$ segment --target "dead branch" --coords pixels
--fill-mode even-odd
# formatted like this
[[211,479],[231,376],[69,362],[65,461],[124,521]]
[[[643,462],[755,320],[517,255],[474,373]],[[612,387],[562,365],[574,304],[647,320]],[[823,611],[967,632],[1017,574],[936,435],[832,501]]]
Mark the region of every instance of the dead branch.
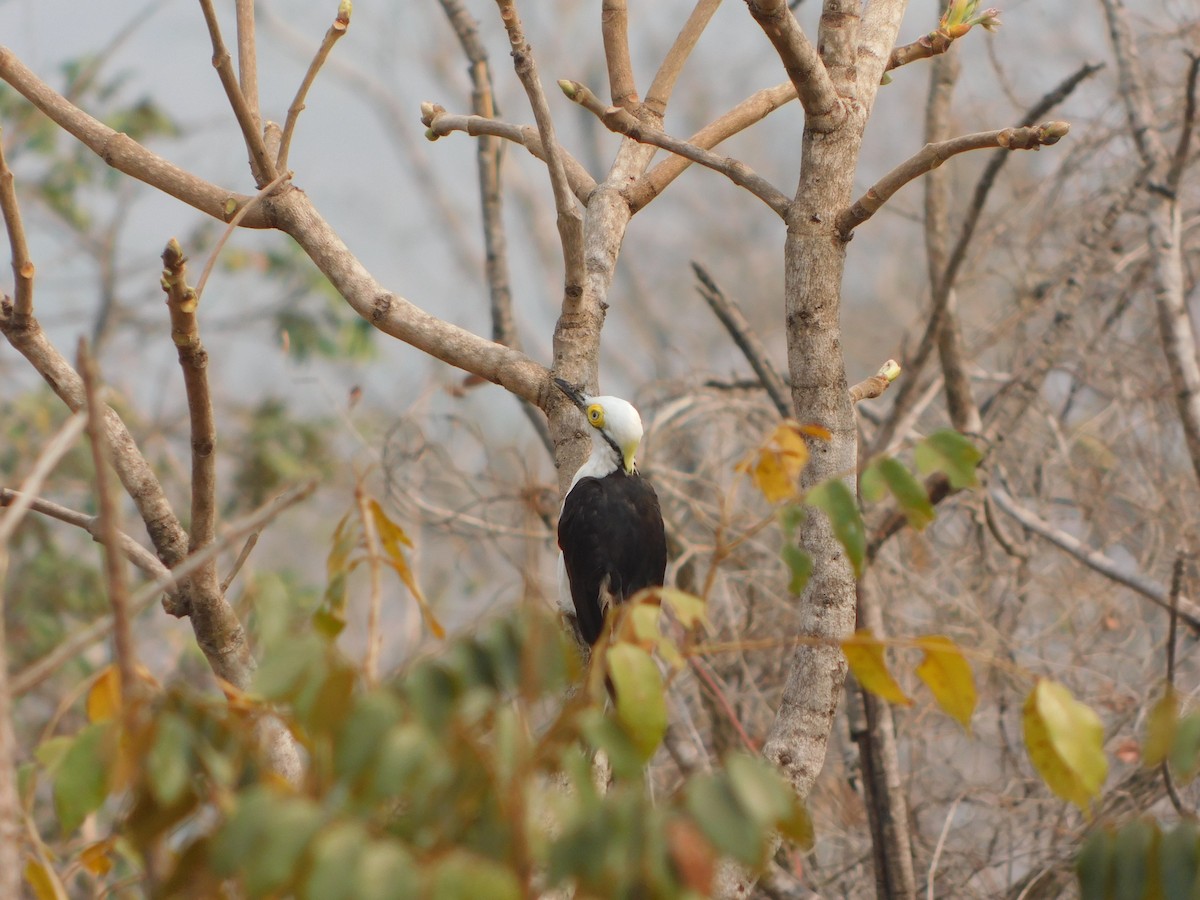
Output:
[[19,321],[25,321],[33,315],[33,285],[35,268],[30,258],[23,222],[15,190],[15,180],[3,153],[3,143],[0,139],[0,206],[11,249],[11,262],[14,275],[14,317]]
[[[115,131],[78,108],[39,79],[8,48],[0,47],[0,78],[9,84],[53,121],[99,156],[110,166],[173,197],[219,220],[228,221],[250,197],[229,191],[202,179],[166,161],[124,134]],[[243,222],[244,227],[255,228],[271,227],[264,215],[249,215]]]
[[212,0],[199,0],[209,34],[213,52],[212,63],[217,72],[243,136],[252,164],[258,187],[274,179],[276,173],[274,162],[268,154],[257,118],[241,89],[237,75],[234,71],[230,54],[224,44]]
[[528,97],[547,158],[547,165],[554,197],[564,263],[564,284],[563,313],[577,312],[584,293],[585,274],[582,218],[573,200],[548,104],[537,70],[536,65],[513,0],[496,0],[509,38],[516,73]]
[[314,57],[310,63],[305,75],[288,110],[280,140],[280,144],[276,160],[276,171],[286,172],[291,142],[300,113],[304,110],[307,94],[317,75],[332,50],[334,45],[345,33],[349,27],[351,5],[350,0],[342,0],[334,21],[327,31]]
[[[1168,589],[1136,572],[1130,572],[1105,554],[1089,547],[1072,535],[1050,524],[1031,511],[1021,506],[1001,487],[993,486],[989,494],[999,508],[1026,528],[1058,547],[1094,571],[1113,581],[1126,587],[1164,609],[1171,610],[1171,595]],[[1179,617],[1200,634],[1200,606],[1182,595],[1178,600]]]
[[128,584],[124,556],[119,547],[119,510],[111,489],[108,460],[112,449],[107,444],[102,418],[103,414],[99,398],[99,376],[96,364],[89,352],[85,337],[79,340],[77,365],[83,379],[87,414],[87,430],[91,451],[103,549],[105,580],[113,619],[114,655],[119,675],[123,712],[126,721],[137,686],[135,671],[135,650],[128,612]]
[[261,130],[256,54],[255,0],[237,0],[236,4],[239,87],[254,122],[256,131]]
[[652,145],[672,152],[720,173],[761,200],[783,218],[791,201],[780,191],[740,161],[727,157],[722,157],[673,137],[658,129],[645,125],[625,110],[614,106],[607,107],[584,85],[575,81],[563,80],[558,83],[566,96],[593,113],[610,130],[625,135],[640,143]]
[[724,294],[704,267],[695,261],[690,264],[699,283],[698,290],[748,361],[782,418],[789,418],[793,415],[790,394],[784,379],[771,363],[765,347],[753,331],[737,303]]
[[1035,127],[1019,127],[972,134],[927,145],[919,152],[889,172],[850,207],[839,214],[836,221],[837,230],[848,241],[853,230],[874,215],[882,205],[907,183],[939,166],[954,155],[973,150],[999,147],[1008,150],[1034,150],[1057,143],[1069,130],[1069,124],[1061,121],[1051,121]]
[[901,367],[894,359],[888,359],[875,374],[850,387],[851,403],[857,403],[864,400],[877,398],[882,395],[901,373]]
[[648,90],[643,106],[660,121],[665,114],[669,100],[682,69],[706,27],[720,5],[721,0],[697,0],[695,7],[663,59]]

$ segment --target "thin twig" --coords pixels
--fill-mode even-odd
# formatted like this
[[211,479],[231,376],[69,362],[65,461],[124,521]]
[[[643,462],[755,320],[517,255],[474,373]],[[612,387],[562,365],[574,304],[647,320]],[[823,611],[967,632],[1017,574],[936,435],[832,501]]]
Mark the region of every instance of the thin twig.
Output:
[[783,378],[770,361],[765,347],[753,331],[737,303],[726,296],[700,263],[692,261],[691,265],[699,284],[698,291],[724,326],[755,372],[781,417],[788,418],[793,415],[790,393]]
[[240,87],[237,75],[234,71],[230,54],[224,43],[212,0],[199,0],[209,34],[213,52],[212,63],[217,72],[235,117],[242,132],[244,141],[254,166],[256,182],[260,185],[274,179],[276,172],[274,162],[267,153],[263,137],[256,117]]
[[901,371],[900,365],[893,359],[888,359],[875,374],[850,387],[850,397],[853,404],[863,400],[879,398],[899,376]]
[[[435,140],[457,130],[472,136],[486,135],[498,137],[524,147],[534,157],[546,163],[547,158],[541,135],[534,126],[514,124],[480,116],[451,114],[438,104],[426,102],[422,104],[422,123],[427,126],[426,139]],[[566,174],[569,188],[578,200],[584,203],[597,187],[596,181],[570,153],[560,146],[559,155]]]
[[[108,165],[181,201],[219,220],[227,221],[249,197],[226,190],[174,165],[150,151],[125,134],[116,131],[84,112],[42,81],[7,48],[0,47],[0,77],[58,125],[86,146]],[[244,227],[257,228],[274,227],[266,216],[250,216],[242,223]]]
[[306,96],[317,75],[336,43],[347,31],[350,19],[351,3],[347,0],[341,0],[336,17],[324,36],[322,42],[309,66],[286,116],[276,163],[276,171],[282,172],[286,171],[290,146],[299,115],[304,110]]
[[536,65],[513,0],[496,0],[510,43],[515,71],[527,94],[545,153],[554,198],[564,262],[564,287],[563,314],[577,313],[584,293],[585,274],[582,218],[576,206],[566,174],[547,99],[538,74]]
[[0,519],[0,548],[5,547],[25,513],[34,505],[35,498],[45,480],[60,460],[72,447],[87,426],[87,414],[78,411],[68,419],[41,452],[32,470],[22,483],[13,502],[3,504],[6,508]]
[[914,179],[939,166],[952,156],[968,151],[998,147],[1009,150],[1034,150],[1057,143],[1069,130],[1069,123],[1053,120],[1036,127],[1008,128],[966,135],[926,145],[916,154],[891,170],[850,207],[839,214],[836,220],[837,229],[844,239],[848,239],[854,229],[869,219],[901,188]]
[[955,799],[951,805],[938,838],[928,871],[927,882],[927,900],[935,900],[935,876],[942,852],[957,809],[964,795],[960,794]]
[[612,106],[606,107],[583,83],[563,79],[559,84],[566,96],[593,113],[608,129],[629,137],[638,142],[662,148],[720,173],[761,200],[783,218],[791,201],[780,191],[739,160],[721,156],[667,134],[659,129],[643,124],[624,109]]
[[[1182,548],[1177,552],[1172,574],[1170,592],[1169,625],[1166,649],[1167,657],[1166,689],[1169,694],[1174,692],[1175,677],[1178,606],[1182,591],[1184,570],[1185,552]],[[1165,758],[1161,763],[1161,770],[1168,797],[1179,815],[1190,817],[1191,813],[1186,809],[1175,785],[1168,762]]]
[[[12,699],[8,674],[6,615],[0,614],[0,893],[12,897],[22,896],[22,826],[23,818],[17,779],[19,753],[12,718]],[[7,573],[7,547],[0,542],[0,611],[6,608],[4,593]]]
[[[686,143],[706,150],[710,150],[732,136],[755,124],[780,107],[796,99],[795,86],[789,81],[757,92],[744,100],[692,135]],[[625,191],[631,210],[637,212],[665,190],[667,186],[692,165],[692,161],[682,156],[672,154],[657,164]]]
[[[103,542],[100,517],[77,511],[38,497],[27,495],[20,491],[0,487],[0,508],[14,506],[19,500],[26,501],[26,509],[74,526],[88,532],[96,542]],[[139,569],[148,576],[155,579],[169,575],[170,570],[150,551],[123,530],[118,536],[120,547],[125,556]]]
[[135,652],[129,616],[127,571],[124,556],[119,547],[119,510],[112,491],[109,474],[110,449],[103,421],[103,408],[99,399],[99,376],[95,362],[89,353],[86,338],[79,339],[77,366],[83,380],[87,412],[87,430],[91,449],[105,565],[105,579],[113,620],[114,654],[119,674],[123,710],[128,712],[137,687],[135,671]]
[[[1134,591],[1162,608],[1169,610],[1171,606],[1170,592],[1161,585],[1137,573],[1130,572],[1103,553],[1088,547],[1076,537],[1050,524],[1032,512],[1018,505],[1006,491],[997,486],[992,488],[991,495],[997,506],[1029,530],[1049,541],[1076,559],[1103,576]],[[1192,601],[1180,596],[1177,601],[1178,615],[1194,630],[1200,633],[1200,611]]]
[[211,251],[196,287],[195,292],[197,300],[202,296],[209,276],[214,268],[217,259],[224,246],[234,231],[250,214],[255,209],[282,184],[293,177],[292,171],[283,171],[243,204],[232,217]]
[[1174,151],[1166,179],[1167,189],[1173,193],[1177,192],[1188,160],[1192,132],[1196,122],[1197,100],[1197,83],[1200,76],[1200,54],[1188,54],[1190,59],[1184,92],[1184,111],[1180,127],[1179,138]]
[[222,580],[219,590],[222,595],[226,595],[232,583],[243,567],[259,539],[260,533],[256,531],[249,535],[226,577]]
[[685,64],[712,17],[720,6],[721,0],[697,0],[695,7],[663,59],[647,92],[643,107],[660,120],[665,114],[670,97]]
[[33,314],[33,284],[35,268],[30,258],[21,214],[15,190],[15,178],[8,166],[3,151],[3,135],[0,129],[0,205],[11,249],[11,262],[14,275],[14,314],[18,322],[28,320]]
[[[284,511],[309,496],[316,488],[317,482],[313,481],[290,489],[269,501],[252,513],[223,528],[217,541],[185,560],[178,566],[136,592],[130,600],[128,606],[131,616],[135,616],[153,604],[157,597],[174,582],[183,580],[235,542],[248,534],[260,531]],[[15,675],[10,685],[13,696],[18,696],[35,687],[72,659],[76,658],[83,649],[106,636],[114,626],[112,616],[108,614],[68,637],[53,650]]]

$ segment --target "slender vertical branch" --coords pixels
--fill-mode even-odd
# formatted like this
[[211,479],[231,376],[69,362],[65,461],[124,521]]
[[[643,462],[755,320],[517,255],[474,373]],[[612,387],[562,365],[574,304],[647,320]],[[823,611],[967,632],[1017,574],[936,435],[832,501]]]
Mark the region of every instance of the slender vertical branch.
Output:
[[304,110],[306,96],[318,73],[332,50],[334,45],[345,33],[349,26],[351,5],[349,0],[342,0],[334,21],[327,31],[314,57],[311,62],[292,102],[289,107],[281,137],[276,163],[277,171],[286,171],[291,142],[300,113]]
[[209,33],[213,51],[212,64],[216,70],[243,135],[257,183],[261,186],[275,177],[275,164],[267,153],[263,137],[256,117],[241,89],[237,75],[234,71],[230,54],[224,43],[212,0],[199,0]]
[[[171,335],[183,374],[188,405],[192,456],[190,553],[212,544],[216,533],[216,429],[208,382],[208,354],[201,342],[197,319],[198,295],[186,282],[186,258],[178,241],[172,238],[163,252],[162,288],[166,294],[171,324]],[[202,570],[200,578],[214,592],[218,586],[215,560]]]
[[22,897],[22,824],[24,817],[17,786],[17,767],[19,755],[12,720],[12,699],[9,686],[4,586],[6,582],[8,557],[6,545],[0,541],[0,895],[11,897]]
[[16,195],[14,175],[8,167],[3,151],[2,131],[0,131],[0,206],[11,249],[11,260],[14,277],[14,315],[17,322],[27,321],[33,314],[33,284],[35,268],[30,258],[22,219]]
[[262,128],[259,97],[256,53],[255,0],[236,0],[239,86],[257,130]]
[[356,504],[363,530],[370,580],[367,628],[367,642],[364,660],[364,675],[367,685],[377,685],[379,660],[382,646],[381,616],[382,598],[382,558],[378,530],[369,503],[369,498],[363,488],[360,478],[355,488]]
[[826,134],[845,122],[847,109],[816,49],[806,36],[785,0],[746,0],[747,8],[773,44],[806,113],[805,128]]
[[660,119],[664,116],[672,92],[686,62],[703,32],[720,5],[721,0],[697,0],[694,8],[659,67],[648,91],[643,105],[654,115]]
[[496,0],[509,40],[516,73],[528,96],[544,149],[557,213],[557,222],[564,258],[564,286],[563,313],[577,313],[583,296],[585,279],[582,218],[576,206],[565,172],[547,99],[539,77],[534,59],[513,0]]
[[121,548],[118,505],[112,491],[109,473],[110,450],[103,421],[103,408],[99,399],[99,375],[85,338],[80,338],[78,349],[78,368],[82,376],[87,408],[87,431],[90,442],[103,547],[105,579],[113,618],[114,654],[120,678],[122,709],[127,721],[136,688],[134,645],[128,612],[128,586],[126,564]]
[[613,104],[636,114],[640,105],[631,59],[628,36],[628,15],[627,0],[603,0],[601,10],[601,29],[611,96]]

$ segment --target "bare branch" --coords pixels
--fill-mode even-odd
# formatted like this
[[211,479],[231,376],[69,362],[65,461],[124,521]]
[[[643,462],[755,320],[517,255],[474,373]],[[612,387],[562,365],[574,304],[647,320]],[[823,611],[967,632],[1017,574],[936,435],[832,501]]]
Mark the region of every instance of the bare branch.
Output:
[[[422,106],[422,123],[428,127],[426,135],[431,141],[455,131],[460,131],[473,136],[485,135],[498,137],[525,147],[531,155],[543,161],[547,159],[541,137],[535,126],[517,125],[475,115],[452,115],[439,105],[425,102]],[[560,155],[570,190],[582,202],[586,202],[591,193],[596,189],[596,182],[580,163],[564,149],[560,148]]]
[[963,37],[977,24],[989,31],[995,31],[1000,27],[999,10],[992,8],[988,8],[966,21],[953,21],[949,18],[950,10],[944,12],[937,29],[923,36],[912,43],[893,48],[884,71],[888,71],[920,59],[924,59],[946,53],[955,42]]
[[1138,57],[1135,43],[1132,36],[1124,6],[1121,0],[1102,0],[1116,59],[1121,98],[1124,103],[1130,134],[1144,165],[1149,167],[1162,165],[1168,156],[1154,125],[1152,107],[1145,82],[1145,74]]
[[805,128],[819,132],[829,132],[839,126],[847,116],[847,109],[816,49],[807,38],[785,0],[746,0],[749,11],[762,28],[775,47],[805,111]]
[[22,483],[14,501],[0,504],[6,510],[0,517],[0,549],[6,546],[26,511],[33,506],[35,496],[52,470],[74,444],[87,425],[87,415],[77,411],[59,430],[42,451],[33,469]]
[[276,160],[276,171],[282,172],[287,171],[288,157],[292,140],[299,115],[304,109],[306,96],[317,75],[335,44],[345,33],[348,28],[350,19],[350,0],[342,0],[338,8],[337,16],[327,31],[322,42],[308,68],[287,113]]
[[[22,865],[22,825],[24,814],[18,790],[17,779],[19,752],[12,721],[12,700],[8,672],[7,638],[5,616],[0,615],[0,893],[12,897],[21,897],[23,892]],[[0,542],[0,605],[3,605],[7,563],[7,548]]]
[[760,199],[783,218],[791,201],[780,191],[740,161],[727,157],[722,157],[673,137],[658,129],[647,126],[619,107],[606,107],[587,87],[576,81],[563,80],[559,82],[564,94],[596,115],[606,127],[613,131],[627,136],[640,143],[656,146],[684,157],[722,174]]
[[1192,132],[1196,122],[1197,98],[1197,84],[1200,73],[1200,55],[1190,55],[1190,60],[1184,93],[1184,111],[1180,127],[1180,135],[1171,161],[1166,180],[1167,188],[1173,193],[1177,192],[1182,176],[1187,164]]
[[[694,134],[686,143],[706,150],[711,149],[730,137],[760,121],[776,109],[796,98],[795,88],[789,81],[757,92]],[[693,163],[690,159],[672,154],[655,166],[626,191],[631,208],[636,212],[648,204]]]
[[660,120],[665,114],[669,100],[682,69],[706,27],[720,5],[721,0],[697,0],[696,5],[662,62],[652,82],[643,105],[649,112]]
[[30,258],[23,223],[15,190],[15,180],[3,154],[3,141],[0,139],[0,206],[9,240],[11,251],[11,262],[14,275],[14,316],[19,320],[25,320],[33,315],[33,286],[35,267]]
[[511,392],[543,408],[551,389],[548,370],[522,353],[481,337],[426,312],[398,294],[389,291],[376,281],[316,210],[304,192],[286,187],[266,201],[281,230],[292,236],[355,311],[376,328],[405,342],[440,360],[504,387]]
[[381,620],[382,598],[382,562],[378,531],[375,520],[369,505],[369,500],[360,480],[355,489],[356,504],[363,530],[370,578],[367,630],[367,643],[363,665],[364,677],[368,685],[375,686],[378,681],[378,666],[382,642]]
[[765,347],[753,331],[737,303],[724,294],[706,270],[697,261],[692,261],[691,265],[699,283],[698,291],[724,326],[755,372],[782,418],[790,418],[793,414],[790,393],[784,380],[770,361]]
[[263,137],[256,117],[243,94],[233,67],[231,57],[223,41],[212,0],[199,0],[209,33],[213,51],[212,63],[217,72],[243,136],[250,158],[256,181],[260,187],[274,178],[276,173],[274,162],[267,153]]
[[260,112],[256,55],[255,0],[236,0],[239,86],[255,125],[256,131],[261,131],[261,116]]
[[564,257],[564,288],[563,313],[576,312],[583,297],[585,273],[582,218],[573,201],[547,100],[513,0],[496,0],[509,38],[516,73],[527,94],[546,155],[557,215],[557,223]]
[[208,280],[222,249],[235,230],[248,215],[259,206],[264,199],[272,194],[279,186],[293,177],[293,173],[285,170],[255,194],[248,202],[241,206],[237,212],[230,220],[215,244],[203,269],[195,290],[197,300],[202,296]]
[[[1168,589],[1138,573],[1129,571],[1100,551],[1094,550],[1072,535],[1050,524],[1031,511],[1021,506],[1001,487],[993,487],[989,493],[998,507],[1029,530],[1050,542],[1101,575],[1132,590],[1164,609],[1171,609],[1171,597]],[[1179,617],[1194,630],[1200,633],[1200,606],[1182,596],[1178,598]]]
[[1034,150],[1057,143],[1069,130],[1069,124],[1061,121],[1051,121],[1035,127],[1006,128],[994,131],[971,134],[936,143],[927,144],[916,154],[890,171],[851,206],[838,215],[836,225],[844,239],[849,239],[854,228],[866,221],[904,185],[935,168],[953,156],[967,151],[997,147],[1009,150]]
[[[164,590],[169,590],[173,583],[183,580],[247,534],[259,532],[285,510],[309,496],[316,488],[315,481],[288,490],[267,502],[257,510],[222,529],[219,539],[182,563],[172,571],[165,571],[158,578],[135,593],[128,606],[131,616],[136,616],[150,606]],[[104,638],[113,628],[112,616],[108,614],[68,637],[50,652],[15,675],[11,681],[11,690],[15,697],[35,687],[93,643]]]
[[631,61],[628,37],[628,10],[626,0],[603,0],[601,12],[601,28],[612,103],[636,115],[640,105]]
[[[223,189],[167,162],[126,135],[115,131],[78,108],[39,79],[7,48],[0,47],[0,78],[9,84],[53,121],[99,156],[110,166],[173,197],[219,220],[228,221],[250,197]],[[249,215],[242,223],[244,227],[256,228],[272,227],[264,215]]]
[[[19,501],[26,503],[29,510],[80,528],[89,533],[96,542],[104,542],[99,516],[89,515],[23,492],[0,487],[0,508],[13,506]],[[170,570],[163,565],[156,556],[125,532],[119,532],[118,537],[120,548],[128,560],[149,577],[156,579],[171,578]],[[81,426],[87,420],[79,413]]]
[[108,459],[111,452],[102,420],[103,413],[99,398],[99,377],[95,363],[88,350],[86,339],[81,337],[78,346],[78,367],[83,380],[87,411],[87,429],[95,475],[95,484],[105,567],[105,579],[113,619],[114,655],[119,675],[123,712],[127,721],[131,701],[137,689],[135,670],[135,651],[128,613],[128,586],[125,560],[119,546],[119,510],[110,486]]
[[[162,254],[163,266],[161,285],[166,294],[171,326],[171,337],[175,346],[184,381],[189,413],[191,458],[191,504],[189,554],[213,543],[216,531],[216,428],[208,381],[208,354],[200,339],[197,312],[199,297],[186,283],[186,258],[178,241],[172,237]],[[200,571],[198,580],[205,592],[218,592],[216,564],[214,560]]]

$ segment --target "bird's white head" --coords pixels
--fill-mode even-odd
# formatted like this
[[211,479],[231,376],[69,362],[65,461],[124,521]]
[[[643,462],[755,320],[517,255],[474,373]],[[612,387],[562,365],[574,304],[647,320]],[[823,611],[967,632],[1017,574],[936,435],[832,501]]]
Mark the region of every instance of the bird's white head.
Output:
[[555,379],[557,386],[579,408],[592,429],[593,444],[592,461],[606,460],[630,473],[634,471],[636,454],[643,436],[643,427],[639,413],[628,401],[612,396],[589,396],[562,379]]

